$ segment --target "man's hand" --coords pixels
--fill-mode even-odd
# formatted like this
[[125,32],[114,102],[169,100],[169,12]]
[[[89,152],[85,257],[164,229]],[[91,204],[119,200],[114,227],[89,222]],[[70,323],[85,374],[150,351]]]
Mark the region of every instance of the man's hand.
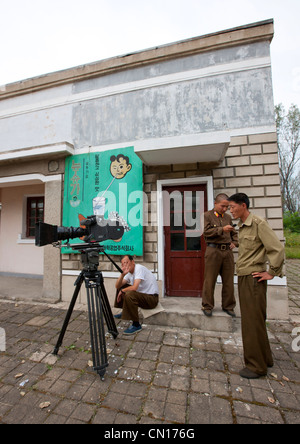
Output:
[[227,225],[223,227],[223,232],[230,232],[234,231],[234,227],[231,225]]
[[129,269],[130,268],[129,264],[125,264],[123,265],[122,263],[121,269],[122,267],[123,277],[130,272]]
[[117,298],[117,302],[120,303],[124,295],[124,292],[123,291],[119,291]]
[[256,272],[252,273],[252,276],[255,278],[261,278],[257,281],[259,282],[267,280],[271,280],[275,277],[274,276],[269,274],[269,273],[265,271],[263,272]]

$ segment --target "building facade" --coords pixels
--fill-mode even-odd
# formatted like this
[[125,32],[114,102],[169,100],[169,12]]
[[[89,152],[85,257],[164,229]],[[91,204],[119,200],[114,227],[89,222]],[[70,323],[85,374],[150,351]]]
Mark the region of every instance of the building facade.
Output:
[[[29,276],[43,278],[43,298],[54,300],[69,300],[73,292],[72,287],[80,268],[79,254],[56,249],[49,245],[40,249],[34,245],[34,221],[39,220],[60,226],[67,220],[67,192],[72,197],[70,210],[75,212],[79,199],[79,180],[85,180],[86,200],[109,192],[123,181],[127,186],[117,193],[117,211],[127,198],[126,218],[134,215],[136,221],[131,221],[131,237],[143,247],[137,250],[129,243],[109,244],[108,253],[118,256],[128,251],[155,273],[160,283],[162,297],[201,297],[205,246],[197,220],[206,209],[212,208],[215,194],[245,192],[251,199],[251,210],[266,219],[283,242],[282,211],[273,98],[270,47],[274,32],[272,20],[252,24],[78,67],[10,84],[0,88],[0,270],[2,276]],[[270,312],[272,317],[275,302],[283,318],[287,317],[287,292],[285,279],[276,278],[268,288],[272,294]],[[106,257],[101,256],[100,263],[109,291],[113,292],[113,284],[118,273]],[[128,171],[127,178],[112,175],[113,162],[124,162]],[[128,194],[129,181],[139,183],[138,194]],[[98,170],[99,163],[107,162],[106,174]],[[84,176],[79,176],[79,165],[84,165]],[[95,186],[91,192],[87,192],[91,180]],[[127,149],[131,157],[124,154]]]

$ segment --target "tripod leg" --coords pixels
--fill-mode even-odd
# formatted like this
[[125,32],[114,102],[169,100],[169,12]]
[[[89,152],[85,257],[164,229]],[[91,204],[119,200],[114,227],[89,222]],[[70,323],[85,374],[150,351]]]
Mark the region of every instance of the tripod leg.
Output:
[[62,344],[65,333],[70,319],[77,299],[83,280],[83,272],[81,272],[78,277],[75,283],[76,287],[73,294],[64,322],[58,340],[54,349],[53,352],[54,355],[57,355],[60,347]]
[[107,327],[109,333],[112,334],[113,338],[116,339],[119,333],[118,332],[112,312],[111,308],[106,291],[103,280],[103,276],[100,283],[101,296],[101,300],[102,302],[104,315]]
[[86,282],[87,296],[90,330],[91,346],[93,361],[93,367],[96,372],[102,377],[104,376],[108,364],[106,346],[104,327],[103,310],[101,299],[99,293],[99,282],[93,283],[87,277]]

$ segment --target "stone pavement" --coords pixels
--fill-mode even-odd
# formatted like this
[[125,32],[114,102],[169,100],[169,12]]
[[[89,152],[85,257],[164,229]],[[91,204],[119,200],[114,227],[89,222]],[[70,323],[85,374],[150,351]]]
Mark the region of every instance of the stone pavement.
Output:
[[300,423],[300,349],[300,309],[300,261],[292,260],[287,263],[291,319],[287,322],[267,322],[275,364],[266,377],[250,381],[240,378],[238,373],[243,365],[243,353],[238,319],[235,333],[206,332],[201,330],[145,325],[143,331],[133,337],[127,337],[122,333],[129,323],[118,320],[119,337],[115,340],[107,334],[107,347],[109,355],[109,366],[103,380],[90,368],[92,356],[89,347],[89,325],[86,311],[75,309],[57,358],[51,354],[61,328],[66,310],[59,304],[53,305],[29,302],[0,301],[0,336],[1,347],[4,343],[3,334],[5,330],[5,351],[0,351],[0,423],[69,424],[160,424],[185,425],[226,423],[230,424],[257,423],[274,424]]

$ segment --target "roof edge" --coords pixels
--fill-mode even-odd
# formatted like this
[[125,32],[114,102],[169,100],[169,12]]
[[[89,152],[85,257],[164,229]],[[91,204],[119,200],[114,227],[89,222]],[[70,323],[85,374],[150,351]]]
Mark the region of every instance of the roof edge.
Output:
[[166,44],[132,53],[114,57],[46,74],[39,76],[0,86],[0,100],[49,88],[109,74],[118,71],[133,68],[162,61],[195,54],[211,50],[258,41],[265,40],[272,41],[274,33],[274,23],[273,19],[269,19],[201,36]]

